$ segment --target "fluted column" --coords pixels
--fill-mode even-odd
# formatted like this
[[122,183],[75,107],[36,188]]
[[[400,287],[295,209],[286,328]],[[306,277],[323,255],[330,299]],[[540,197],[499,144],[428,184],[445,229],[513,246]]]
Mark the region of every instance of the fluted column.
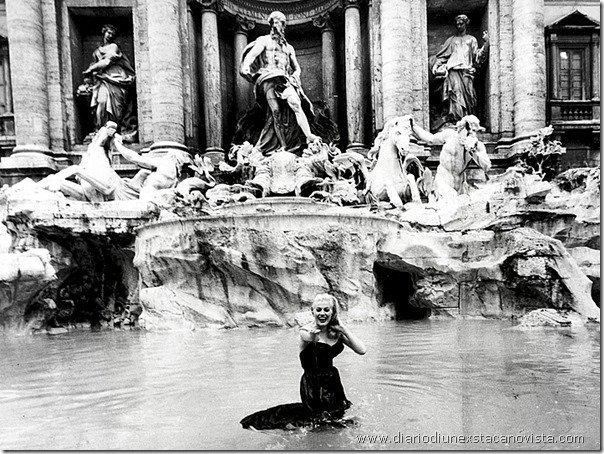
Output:
[[412,37],[411,32],[411,24],[412,12],[409,0],[383,0],[381,6],[382,70],[383,114],[385,122],[394,117],[406,114],[410,114],[413,110],[412,99],[413,77],[412,73],[413,61],[413,48],[410,44],[423,37]]
[[322,72],[323,98],[326,103],[333,121],[337,120],[337,111],[336,98],[337,94],[336,87],[337,83],[336,64],[336,54],[335,35],[332,22],[328,13],[313,19],[313,24],[321,30],[322,42]]
[[345,56],[346,78],[346,105],[348,132],[348,149],[364,149],[363,112],[363,76],[361,60],[362,49],[361,44],[360,7],[360,0],[345,0]]
[[13,152],[26,151],[35,151],[50,152],[49,115],[49,105],[43,27],[42,6],[40,0],[6,0],[8,34],[11,38],[9,47],[17,145]]
[[540,128],[545,125],[546,77],[545,64],[545,57],[543,0],[513,0],[512,7],[513,53],[514,99],[514,128],[516,137],[533,134]]
[[235,79],[235,96],[237,112],[237,119],[241,118],[250,107],[251,95],[251,89],[252,85],[245,79],[239,75],[239,70],[244,50],[248,43],[248,32],[252,30],[255,26],[254,22],[246,19],[238,15],[236,18],[236,24],[234,34],[234,57]]
[[148,10],[149,57],[152,64],[150,99],[151,107],[153,138],[154,142],[163,141],[170,141],[184,144],[184,103],[183,80],[183,61],[179,35],[181,27],[179,12],[180,0],[153,0],[147,2]]
[[222,151],[223,115],[220,81],[220,62],[217,17],[216,0],[202,0],[201,26],[202,46],[202,84],[204,119],[206,142],[206,151]]

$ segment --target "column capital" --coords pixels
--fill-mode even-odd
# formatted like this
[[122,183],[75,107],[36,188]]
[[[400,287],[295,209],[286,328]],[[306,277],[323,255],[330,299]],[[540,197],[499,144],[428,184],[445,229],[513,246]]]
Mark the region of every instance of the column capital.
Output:
[[256,23],[255,22],[244,17],[238,14],[235,17],[235,23],[234,32],[246,35],[255,28]]
[[219,1],[217,0],[197,0],[197,3],[201,6],[202,12],[210,11],[213,12],[217,12],[219,7]]
[[328,12],[321,15],[314,17],[312,20],[313,25],[321,30],[322,32],[333,31],[333,23],[330,16],[329,12]]
[[352,8],[356,8],[359,9],[364,0],[344,0],[342,1],[344,9]]

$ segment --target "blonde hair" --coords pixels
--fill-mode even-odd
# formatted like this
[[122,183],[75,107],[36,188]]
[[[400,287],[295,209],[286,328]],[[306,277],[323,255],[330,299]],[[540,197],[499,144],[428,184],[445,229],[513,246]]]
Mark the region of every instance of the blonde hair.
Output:
[[327,293],[322,293],[316,295],[310,309],[317,303],[323,302],[327,302],[331,303],[333,315],[332,313],[332,320],[337,319],[338,311],[338,300],[334,296]]

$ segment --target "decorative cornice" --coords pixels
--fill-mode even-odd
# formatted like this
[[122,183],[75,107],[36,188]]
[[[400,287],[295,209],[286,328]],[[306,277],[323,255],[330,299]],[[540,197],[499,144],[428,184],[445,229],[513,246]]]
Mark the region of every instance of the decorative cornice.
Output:
[[235,16],[238,15],[257,23],[267,24],[269,14],[276,10],[283,12],[286,16],[288,26],[293,25],[311,22],[315,17],[322,15],[342,6],[341,0],[285,0],[280,2],[268,0],[218,0],[223,10]]

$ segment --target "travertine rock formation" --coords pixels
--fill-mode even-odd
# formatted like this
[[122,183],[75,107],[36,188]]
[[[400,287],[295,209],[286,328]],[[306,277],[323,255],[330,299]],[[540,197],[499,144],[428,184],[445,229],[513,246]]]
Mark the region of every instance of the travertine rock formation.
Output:
[[338,298],[344,319],[352,320],[376,320],[433,316],[510,318],[542,307],[573,311],[581,316],[599,318],[599,311],[592,297],[593,287],[599,288],[599,271],[595,252],[599,247],[599,182],[592,171],[571,193],[511,169],[484,187],[447,204],[406,204],[403,210],[338,207],[305,199],[272,198],[227,205],[194,218],[191,210],[159,213],[141,202],[111,202],[96,204],[69,201],[63,197],[30,189],[3,191],[2,215],[11,237],[0,235],[1,252],[15,265],[0,274],[3,296],[0,317],[5,325],[67,323],[85,320],[92,324],[110,320],[117,307],[128,305],[130,311],[141,307],[140,325],[150,329],[192,329],[201,327],[288,326],[303,318],[316,293],[330,292]]
[[130,310],[135,312],[138,305],[138,274],[132,265],[135,228],[157,216],[147,205],[136,202],[123,202],[91,203],[70,201],[61,195],[38,189],[31,180],[25,180],[18,185],[3,189],[0,195],[0,217],[4,230],[0,234],[0,327],[41,329],[48,327],[78,324],[97,325],[102,323],[111,324],[114,309],[130,305]]
[[[465,232],[419,231],[399,222],[348,209],[326,208],[320,213],[275,214],[276,207],[265,200],[256,215],[234,213],[182,221],[172,221],[146,226],[139,230],[135,263],[141,273],[142,295],[181,295],[164,298],[144,297],[143,305],[152,316],[147,327],[175,326],[175,313],[181,313],[182,326],[233,326],[280,325],[293,324],[298,312],[306,310],[317,293],[328,291],[337,295],[346,318],[361,320],[422,316],[428,314],[509,318],[540,307],[571,309],[585,316],[597,317],[598,309],[589,295],[591,284],[560,242],[529,228],[514,228],[508,231],[477,230]],[[163,322],[160,315],[166,299],[170,301],[170,316]]]

